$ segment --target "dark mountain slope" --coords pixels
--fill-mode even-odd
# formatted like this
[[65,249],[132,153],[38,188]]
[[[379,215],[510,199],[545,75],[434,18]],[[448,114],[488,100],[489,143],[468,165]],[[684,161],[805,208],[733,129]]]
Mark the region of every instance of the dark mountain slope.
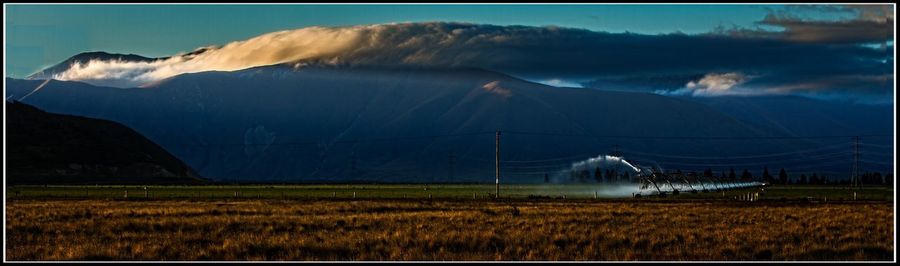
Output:
[[6,176],[8,184],[176,184],[202,183],[207,181],[200,178],[186,165],[160,147],[129,128],[114,122],[96,119],[49,113],[19,102],[6,102],[7,162]]

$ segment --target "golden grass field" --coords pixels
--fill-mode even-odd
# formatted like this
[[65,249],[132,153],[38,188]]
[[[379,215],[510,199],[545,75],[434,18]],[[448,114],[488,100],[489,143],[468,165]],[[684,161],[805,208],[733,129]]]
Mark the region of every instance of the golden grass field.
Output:
[[893,203],[667,202],[603,201],[521,201],[333,200],[151,200],[147,201],[21,199],[6,201],[6,260],[588,260],[893,260]]

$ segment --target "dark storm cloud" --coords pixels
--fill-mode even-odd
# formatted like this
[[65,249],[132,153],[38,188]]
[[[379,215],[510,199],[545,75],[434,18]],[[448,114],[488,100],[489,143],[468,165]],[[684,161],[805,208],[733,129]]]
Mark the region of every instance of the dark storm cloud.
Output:
[[[792,6],[779,10],[772,10],[761,20],[757,22],[757,28],[718,28],[714,31],[719,34],[729,35],[734,37],[779,39],[797,42],[807,42],[841,44],[883,43],[893,39],[894,16],[890,5],[853,5],[839,6],[805,5],[803,6]],[[843,16],[842,19],[809,18],[801,15],[810,13],[822,15]],[[761,27],[773,27],[780,30],[768,30]]]
[[[781,27],[785,30],[778,35],[783,38],[794,41],[811,42],[846,43],[874,43],[885,42],[893,39],[894,16],[890,5],[850,5],[848,6],[805,6],[801,8],[789,9],[785,12],[771,12],[758,24]],[[816,20],[804,19],[790,12],[796,9],[805,9],[828,13],[845,13],[856,16],[850,19],[832,21],[824,20]]]

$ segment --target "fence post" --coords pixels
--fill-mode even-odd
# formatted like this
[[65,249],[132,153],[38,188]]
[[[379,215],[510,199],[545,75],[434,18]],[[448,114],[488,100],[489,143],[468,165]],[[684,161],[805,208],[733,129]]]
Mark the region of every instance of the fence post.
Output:
[[356,193],[354,190],[353,194],[353,198],[356,198]]
[[128,198],[128,192],[126,189],[124,192],[124,198],[128,199],[126,198]]

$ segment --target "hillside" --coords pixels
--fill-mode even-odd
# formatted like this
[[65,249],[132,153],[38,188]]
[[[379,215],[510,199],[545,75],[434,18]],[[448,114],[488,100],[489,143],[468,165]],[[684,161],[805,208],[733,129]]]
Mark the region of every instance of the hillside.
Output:
[[115,122],[67,115],[48,113],[26,104],[18,102],[6,102],[6,113],[7,145],[6,174],[8,184],[195,184],[206,182],[189,167],[160,147],[129,128]]

